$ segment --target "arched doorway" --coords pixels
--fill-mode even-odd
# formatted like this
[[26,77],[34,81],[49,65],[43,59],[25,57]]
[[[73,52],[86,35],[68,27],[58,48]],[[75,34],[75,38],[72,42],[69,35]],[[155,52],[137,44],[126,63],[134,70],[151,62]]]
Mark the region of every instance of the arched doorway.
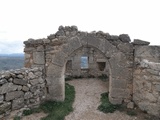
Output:
[[91,46],[101,52],[109,62],[110,63],[109,90],[109,97],[110,101],[114,104],[121,104],[124,100],[131,99],[130,96],[130,92],[127,88],[128,83],[126,77],[130,77],[130,75],[126,73],[128,72],[128,68],[125,67],[126,63],[126,56],[113,45],[110,42],[103,38],[100,38],[91,34],[87,34],[89,35],[83,37],[73,36],[66,39],[66,43],[61,46],[60,50],[57,51],[52,58],[51,62],[48,66],[46,72],[46,78],[48,86],[48,99],[57,100],[61,100],[63,101],[65,97],[64,94],[65,89],[64,88],[64,81],[65,75],[64,77],[65,69],[65,65],[67,62],[68,57],[76,50],[85,46]]

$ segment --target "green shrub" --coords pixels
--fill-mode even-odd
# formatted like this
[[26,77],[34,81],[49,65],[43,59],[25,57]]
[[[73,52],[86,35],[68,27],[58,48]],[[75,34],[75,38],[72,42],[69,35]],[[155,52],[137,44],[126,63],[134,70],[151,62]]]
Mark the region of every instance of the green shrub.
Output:
[[14,120],[20,120],[20,116],[16,116],[15,115]]
[[134,110],[127,110],[127,115],[134,116],[138,115],[137,114]]
[[112,113],[121,107],[121,105],[114,105],[110,103],[108,97],[108,93],[102,93],[101,96],[101,104],[102,105],[98,106],[98,110],[99,110],[105,113]]
[[28,109],[30,110],[24,110],[23,113],[24,116],[31,115],[33,113],[32,109]]
[[37,108],[30,109],[28,110],[24,110],[23,112],[23,116],[25,116],[30,115],[34,113],[38,113],[42,111],[39,107]]

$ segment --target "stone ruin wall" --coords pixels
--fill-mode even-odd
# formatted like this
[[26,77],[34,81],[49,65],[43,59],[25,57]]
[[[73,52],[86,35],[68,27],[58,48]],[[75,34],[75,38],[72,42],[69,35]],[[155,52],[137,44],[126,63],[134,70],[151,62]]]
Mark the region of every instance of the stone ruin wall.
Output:
[[148,113],[153,115],[160,116],[160,47],[158,46],[137,46],[135,49],[135,60],[134,58],[135,66],[133,78],[133,101],[138,105],[141,110],[148,112]]
[[110,90],[109,96],[110,100],[113,104],[120,104],[124,101],[125,102],[130,102],[132,98],[132,84],[133,62],[133,45],[130,41],[128,34],[123,34],[118,36],[114,35],[109,35],[111,34],[100,32],[102,31],[96,32],[94,31],[90,33],[78,31],[77,26],[67,27],[60,26],[58,32],[52,34],[46,38],[34,40],[35,39],[30,39],[24,42],[25,46],[24,53],[25,51],[25,67],[40,67],[44,68],[47,84],[46,84],[48,92],[47,99],[56,100],[64,100],[64,93],[65,89],[64,88],[65,66],[68,59],[77,49],[87,47],[92,47],[97,50],[101,52],[108,61],[109,65]]
[[21,69],[13,70],[2,72],[0,74],[1,75],[0,80],[0,119],[4,116],[8,115],[11,111],[20,109],[20,111],[25,109],[37,107],[40,103],[44,101],[46,97],[46,87],[45,89],[46,83],[43,77],[43,73],[41,68],[23,68]]
[[[102,58],[103,60],[107,60],[107,69],[109,77],[109,97],[110,101],[114,104],[128,103],[135,102],[142,110],[146,111],[151,114],[159,116],[160,111],[160,73],[159,75],[160,69],[159,65],[160,61],[160,47],[152,46],[148,46],[150,43],[143,41],[135,39],[131,44],[128,34],[124,34],[117,36],[106,33],[100,32],[102,31],[89,33],[78,31],[77,26],[67,27],[60,26],[58,32],[52,34],[46,38],[34,40],[35,39],[30,39],[24,42],[25,46],[24,53],[25,51],[25,67],[29,69],[24,69],[16,71],[11,71],[9,76],[5,77],[6,73],[1,73],[0,84],[0,103],[0,114],[4,114],[11,110],[18,109],[22,106],[22,108],[27,107],[34,105],[35,100],[38,105],[41,100],[64,100],[64,80],[67,60],[71,60],[72,57],[74,57],[84,54],[83,49],[90,47],[96,50],[98,55],[100,53],[102,54],[96,58]],[[8,94],[17,94],[17,91],[20,95],[17,97],[15,96],[9,100],[6,98]],[[24,95],[29,93],[30,97],[25,99]],[[22,80],[26,80],[28,82],[23,83]],[[19,83],[14,82],[19,79]],[[33,91],[37,91],[36,96]],[[10,85],[9,89],[5,88]],[[23,90],[27,89],[28,91]]]

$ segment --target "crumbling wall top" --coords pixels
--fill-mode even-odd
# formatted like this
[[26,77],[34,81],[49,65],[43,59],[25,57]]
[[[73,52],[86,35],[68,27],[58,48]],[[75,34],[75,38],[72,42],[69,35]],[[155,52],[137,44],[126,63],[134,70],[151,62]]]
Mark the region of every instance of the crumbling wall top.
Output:
[[130,43],[131,41],[131,40],[128,34],[120,34],[119,36],[117,35],[110,35],[109,33],[105,33],[101,31],[96,32],[96,31],[89,32],[85,32],[79,31],[77,26],[68,26],[62,27],[64,26],[59,26],[58,31],[54,34],[50,34],[50,35],[46,37],[48,38],[37,39],[33,39],[31,38],[26,41],[24,41],[24,44],[27,46],[36,46],[40,44],[42,45],[42,44],[46,45],[44,44],[50,44],[57,45],[58,43],[61,44],[66,41],[64,41],[67,37],[80,36],[85,36],[89,35],[97,37],[101,37],[106,39],[112,43],[115,44],[115,42],[122,43]]

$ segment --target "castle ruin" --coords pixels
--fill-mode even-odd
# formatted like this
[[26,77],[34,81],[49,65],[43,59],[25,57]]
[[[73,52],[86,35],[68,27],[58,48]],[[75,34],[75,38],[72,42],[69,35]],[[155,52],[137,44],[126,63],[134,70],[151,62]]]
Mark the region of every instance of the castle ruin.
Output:
[[[20,70],[16,71],[9,71],[1,73],[0,82],[0,110],[1,108],[0,113],[4,114],[7,110],[13,110],[22,108],[26,106],[29,107],[33,105],[37,105],[46,100],[52,100],[63,101],[65,97],[65,76],[81,76],[85,77],[92,76],[96,77],[100,75],[107,75],[109,78],[109,99],[112,104],[116,104],[129,103],[134,102],[141,110],[146,111],[150,114],[160,116],[160,50],[160,46],[149,46],[150,43],[142,40],[136,39],[132,42],[127,34],[122,34],[118,36],[107,33],[101,32],[102,31],[96,32],[94,31],[89,33],[80,31],[79,32],[76,26],[67,27],[60,26],[58,30],[55,34],[50,35],[46,38],[34,40],[35,39],[30,39],[24,42],[25,46],[24,50],[25,54],[25,69]],[[85,66],[81,65],[85,60]],[[34,91],[37,91],[35,95]]]

